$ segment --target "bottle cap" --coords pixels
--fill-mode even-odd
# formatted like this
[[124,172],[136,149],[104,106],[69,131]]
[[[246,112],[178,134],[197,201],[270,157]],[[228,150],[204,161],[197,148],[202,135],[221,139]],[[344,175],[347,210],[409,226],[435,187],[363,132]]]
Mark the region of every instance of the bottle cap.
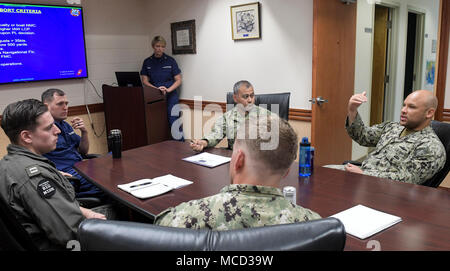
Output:
[[300,145],[303,146],[310,146],[311,145],[309,141],[308,143],[308,137],[303,137],[301,142]]

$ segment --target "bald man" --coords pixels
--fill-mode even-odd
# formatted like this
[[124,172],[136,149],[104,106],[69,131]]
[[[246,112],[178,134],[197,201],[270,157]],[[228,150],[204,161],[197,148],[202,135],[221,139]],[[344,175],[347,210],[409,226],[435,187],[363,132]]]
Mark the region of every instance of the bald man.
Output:
[[437,107],[437,99],[430,90],[419,90],[410,94],[404,101],[399,122],[387,122],[370,127],[366,127],[362,121],[357,110],[359,106],[367,101],[366,93],[352,95],[348,104],[348,113],[346,123],[346,129],[349,136],[359,144],[368,147],[376,147],[363,162],[361,167],[350,164],[344,166],[346,171],[380,177],[408,183],[421,184],[432,177],[443,168],[446,161],[446,155],[444,147],[430,125]]

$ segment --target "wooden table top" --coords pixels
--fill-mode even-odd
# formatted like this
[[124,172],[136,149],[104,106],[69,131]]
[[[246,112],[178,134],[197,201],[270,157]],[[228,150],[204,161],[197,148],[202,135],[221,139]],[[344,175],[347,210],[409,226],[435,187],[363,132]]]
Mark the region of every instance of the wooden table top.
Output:
[[[330,216],[359,204],[401,217],[402,222],[364,240],[348,235],[345,250],[372,250],[374,242],[382,250],[450,250],[450,193],[434,188],[409,184],[321,167],[317,167],[309,178],[298,178],[298,163],[294,163],[287,177],[282,180],[280,188],[289,185],[297,188],[297,204],[315,211],[323,217]],[[76,163],[75,168],[84,176],[96,184],[114,198],[145,215],[152,217],[169,207],[175,206],[183,202],[213,195],[219,192],[221,188],[229,184],[229,163],[211,169],[180,160],[195,154],[190,148],[188,143],[173,141],[167,141],[156,144],[142,147],[122,152],[122,159],[114,159],[109,155]],[[140,179],[157,177],[168,174],[195,182],[190,185],[150,199],[141,200],[117,188],[118,184],[128,183]],[[224,149],[207,149],[208,152],[230,157],[231,151]]]

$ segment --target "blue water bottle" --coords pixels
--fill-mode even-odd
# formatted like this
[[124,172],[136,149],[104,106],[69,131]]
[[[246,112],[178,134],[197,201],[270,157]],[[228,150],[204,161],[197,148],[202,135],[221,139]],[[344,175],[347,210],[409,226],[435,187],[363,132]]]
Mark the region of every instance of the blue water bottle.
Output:
[[299,176],[302,177],[307,177],[311,175],[311,156],[310,147],[311,145],[307,137],[303,137],[301,143],[300,142],[299,159]]

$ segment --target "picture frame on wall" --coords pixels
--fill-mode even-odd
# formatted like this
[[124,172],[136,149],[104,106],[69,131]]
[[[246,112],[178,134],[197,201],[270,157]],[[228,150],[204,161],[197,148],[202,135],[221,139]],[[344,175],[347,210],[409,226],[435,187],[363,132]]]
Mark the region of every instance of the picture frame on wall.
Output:
[[195,20],[189,20],[187,21],[183,21],[179,22],[171,23],[171,28],[172,50],[172,54],[196,54],[196,47],[195,24]]
[[231,17],[232,39],[235,40],[258,39],[261,38],[260,25],[260,2],[254,2],[252,3],[232,6],[230,7]]

